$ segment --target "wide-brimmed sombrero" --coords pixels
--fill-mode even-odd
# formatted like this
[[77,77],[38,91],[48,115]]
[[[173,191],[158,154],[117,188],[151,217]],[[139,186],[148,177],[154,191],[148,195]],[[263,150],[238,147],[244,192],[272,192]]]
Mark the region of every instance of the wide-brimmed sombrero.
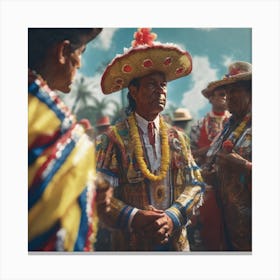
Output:
[[156,34],[150,32],[151,28],[141,28],[133,34],[135,39],[132,43],[132,47],[126,51],[121,55],[116,56],[104,71],[101,81],[101,87],[104,94],[109,94],[126,88],[134,78],[142,77],[156,71],[164,73],[168,82],[188,75],[192,69],[192,59],[189,53],[181,49],[176,44],[163,44],[159,42],[154,42]]
[[222,86],[234,83],[241,81],[250,80],[252,79],[252,66],[250,63],[242,61],[238,61],[229,65],[228,69],[228,73],[220,80],[214,81],[215,82],[210,82],[206,88],[202,90],[202,94],[207,98],[209,98],[212,94],[215,89]]
[[188,109],[183,108],[179,108],[175,110],[173,114],[173,121],[185,121],[192,120],[192,117]]

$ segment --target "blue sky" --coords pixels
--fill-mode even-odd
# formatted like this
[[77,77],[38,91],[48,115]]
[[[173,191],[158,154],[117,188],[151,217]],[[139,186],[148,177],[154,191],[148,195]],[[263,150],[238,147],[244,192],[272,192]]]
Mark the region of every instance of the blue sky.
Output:
[[[177,107],[185,107],[189,109],[194,119],[201,118],[210,108],[209,101],[202,96],[201,91],[209,82],[219,79],[226,73],[228,65],[232,62],[238,60],[242,60],[252,62],[252,28],[152,28],[152,32],[157,34],[157,41],[164,43],[174,43],[178,45],[183,49],[188,51],[191,55],[193,60],[193,68],[192,73],[188,76],[168,83],[168,102],[166,108],[171,105]],[[129,48],[133,39],[133,35],[137,28],[105,28],[97,38],[89,44],[82,58],[82,66],[78,73],[90,78],[94,87],[93,94],[98,98],[104,98],[113,99],[120,102],[121,99],[119,91],[108,96],[103,95],[101,91],[100,84],[101,72],[103,72],[106,64],[112,60],[117,54],[122,54],[125,48]]]

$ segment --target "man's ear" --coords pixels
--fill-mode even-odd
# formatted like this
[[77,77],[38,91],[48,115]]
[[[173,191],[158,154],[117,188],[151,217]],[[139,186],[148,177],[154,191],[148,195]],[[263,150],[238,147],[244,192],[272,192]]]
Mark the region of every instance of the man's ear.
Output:
[[70,50],[70,42],[69,40],[65,40],[61,42],[57,45],[56,52],[57,58],[60,64],[65,64],[70,55],[71,51]]

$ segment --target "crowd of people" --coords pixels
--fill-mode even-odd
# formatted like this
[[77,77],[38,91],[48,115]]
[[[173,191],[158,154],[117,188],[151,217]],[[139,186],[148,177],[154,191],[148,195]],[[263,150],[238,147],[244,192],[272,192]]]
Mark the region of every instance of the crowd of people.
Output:
[[172,122],[168,122],[162,113],[167,101],[167,83],[191,74],[193,64],[191,54],[176,45],[156,42],[156,35],[147,28],[140,28],[135,32],[131,47],[121,55],[116,55],[105,69],[100,82],[103,93],[108,94],[127,89],[128,104],[125,117],[114,124],[105,116],[99,119],[95,128],[86,120],[77,121],[76,117],[54,91],[69,93],[77,70],[81,67],[81,57],[88,43],[93,40],[102,32],[102,28],[29,28],[28,35],[28,251],[252,251],[251,205],[252,148],[251,116],[252,104],[252,70],[250,62],[237,61],[229,65],[228,71],[222,79],[209,82],[208,86],[199,93],[209,100],[212,109],[204,118],[191,125],[192,116],[187,108],[180,108],[174,112]]

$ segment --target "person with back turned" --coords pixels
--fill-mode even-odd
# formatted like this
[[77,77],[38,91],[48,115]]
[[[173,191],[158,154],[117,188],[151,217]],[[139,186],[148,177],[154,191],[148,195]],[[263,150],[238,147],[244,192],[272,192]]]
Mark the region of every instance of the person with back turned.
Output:
[[[88,43],[101,33],[102,28],[28,28],[28,35],[28,251],[92,251],[95,238],[98,220],[96,208],[108,210],[111,189],[102,178],[97,178],[95,168],[95,152],[94,145],[86,134],[86,131],[89,127],[89,122],[85,120],[78,122],[67,106],[62,102],[54,90],[58,90],[66,94],[70,92],[72,83],[77,71],[81,66],[81,57]],[[101,190],[96,192],[96,187]]]

